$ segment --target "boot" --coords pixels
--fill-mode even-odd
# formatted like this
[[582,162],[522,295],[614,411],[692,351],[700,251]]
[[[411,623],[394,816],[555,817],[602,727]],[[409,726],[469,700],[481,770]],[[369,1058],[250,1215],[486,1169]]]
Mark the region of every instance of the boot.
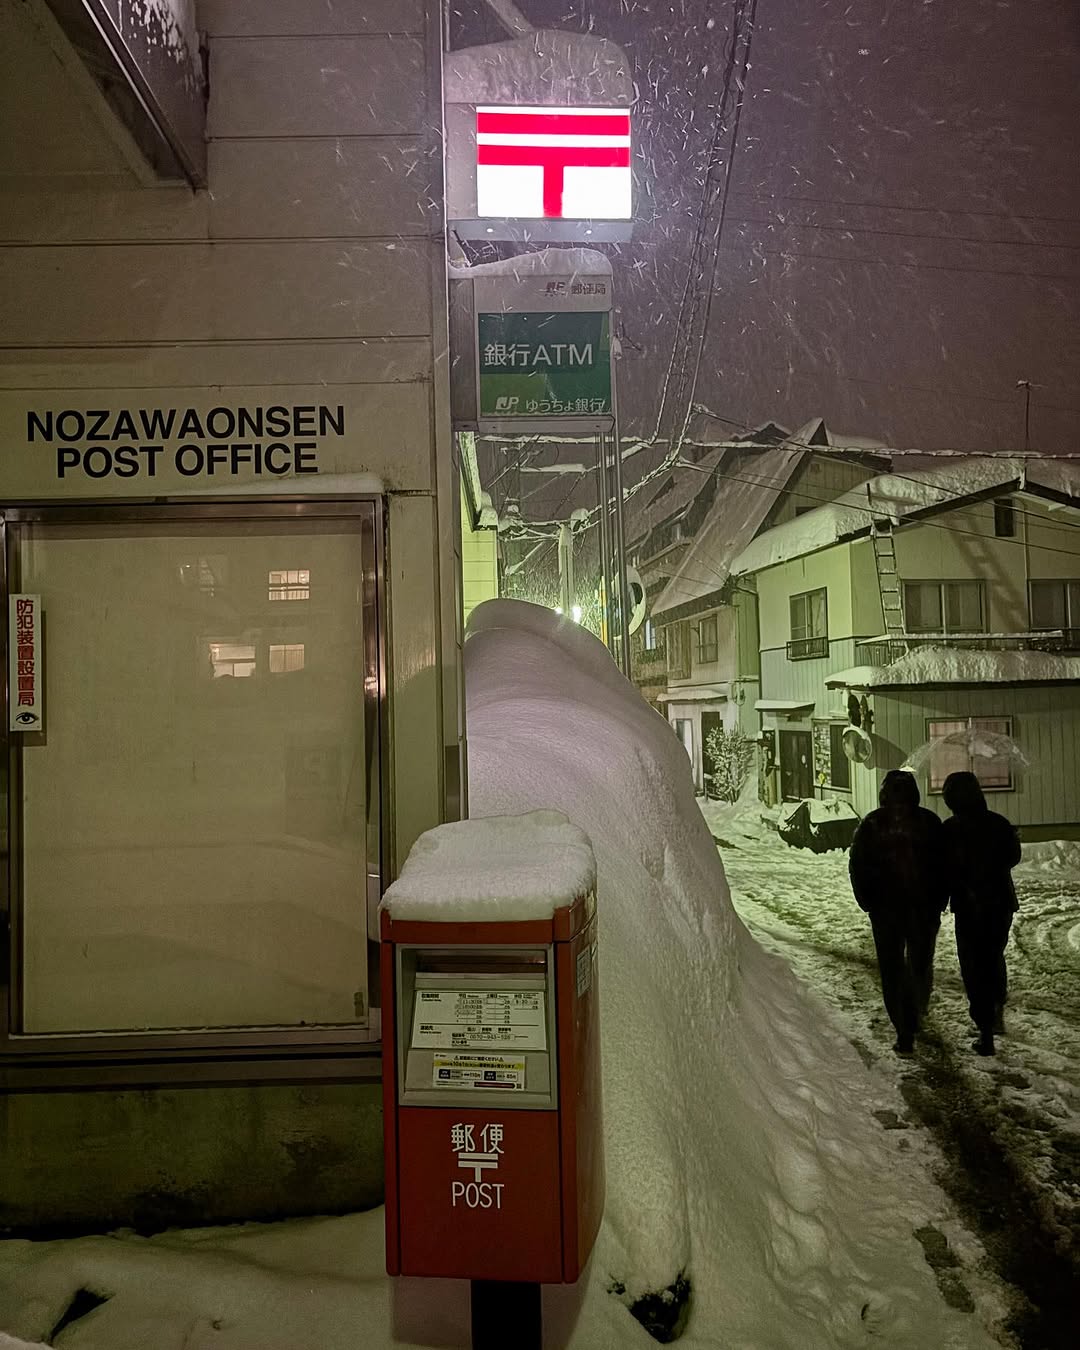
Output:
[[1005,1027],[1003,1017],[1003,1005],[997,1005],[994,1018],[992,1030],[994,1035],[1005,1035]]
[[980,1034],[979,1038],[973,1042],[972,1048],[981,1056],[991,1056],[995,1055],[995,1045],[992,1031],[988,1030],[984,1030]]

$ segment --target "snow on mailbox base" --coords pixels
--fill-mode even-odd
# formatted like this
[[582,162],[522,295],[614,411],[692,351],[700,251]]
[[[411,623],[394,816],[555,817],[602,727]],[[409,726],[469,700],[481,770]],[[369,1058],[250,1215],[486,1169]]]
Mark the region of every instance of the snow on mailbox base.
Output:
[[556,909],[594,891],[597,873],[589,838],[557,810],[538,810],[517,816],[498,816],[441,825],[423,834],[413,846],[398,879],[387,890],[380,905],[395,921],[430,922],[502,922],[551,919]]

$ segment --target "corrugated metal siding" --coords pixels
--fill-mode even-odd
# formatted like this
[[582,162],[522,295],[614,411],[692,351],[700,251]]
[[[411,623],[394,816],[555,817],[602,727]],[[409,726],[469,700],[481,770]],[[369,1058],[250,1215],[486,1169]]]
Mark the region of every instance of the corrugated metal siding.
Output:
[[835,672],[850,668],[856,664],[854,638],[830,640],[828,658],[790,661],[784,648],[761,651],[761,698],[770,699],[807,698],[814,701],[816,713],[821,714],[840,706],[839,696],[825,688],[825,679]]
[[[1080,819],[1080,686],[1003,686],[974,688],[919,689],[876,693],[873,698],[877,781],[890,768],[898,768],[909,751],[928,740],[928,720],[955,720],[970,717],[1009,717],[1012,722],[1012,734],[1032,763],[1029,769],[1016,771],[1013,790],[987,793],[991,807],[1021,826],[1075,825]],[[919,777],[926,804],[941,814],[948,814],[939,795],[926,792],[925,777]]]

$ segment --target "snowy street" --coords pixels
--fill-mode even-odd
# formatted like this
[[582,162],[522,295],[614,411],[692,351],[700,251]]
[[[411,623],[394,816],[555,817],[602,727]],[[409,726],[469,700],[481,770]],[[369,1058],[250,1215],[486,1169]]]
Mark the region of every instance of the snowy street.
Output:
[[[825,1001],[867,1063],[892,1069],[908,1110],[890,1126],[927,1125],[948,1160],[938,1178],[981,1238],[998,1273],[1016,1288],[1013,1324],[1036,1344],[1051,1344],[1055,1292],[1062,1315],[1073,1304],[1080,1243],[1080,844],[1030,844],[1015,877],[1020,903],[1007,952],[1010,997],[996,1058],[980,1059],[971,1050],[972,1029],[956,960],[951,915],[944,916],[937,947],[934,994],[928,1026],[912,1060],[897,1059],[890,1049],[894,1034],[882,1006],[869,921],[854,902],[847,879],[847,852],[814,853],[782,843],[757,805],[745,801],[736,807],[702,801],[703,812],[718,843],[736,908],[758,940],[787,959],[801,979]],[[1036,1300],[1044,1304],[1042,1321],[1029,1305]]]
[[[874,1029],[838,1025],[782,959],[755,942],[731,904],[721,858],[695,801],[685,753],[667,725],[638,697],[591,634],[539,607],[497,600],[477,611],[466,648],[472,816],[555,808],[586,830],[596,856],[607,1197],[604,1221],[585,1277],[574,1287],[545,1289],[545,1331],[548,1350],[628,1350],[676,1340],[687,1350],[994,1350],[1050,1350],[1054,1341],[1017,1336],[1017,1310],[978,1220],[949,1190],[939,1162],[948,1145],[927,1129],[908,1127],[894,1063],[876,1054]],[[389,1280],[384,1276],[382,1211],[343,1217],[142,1236],[124,1233],[49,1242],[0,1242],[0,1328],[29,1342],[88,1350],[386,1350],[392,1346],[467,1346],[468,1287],[464,1281]],[[736,890],[799,955],[825,927],[799,929],[797,910],[813,906],[816,877],[826,897],[841,897],[842,862],[785,851],[740,817],[725,822],[740,847],[726,849]],[[869,1012],[876,1007],[867,967],[856,957],[846,982]],[[767,914],[770,891],[791,905],[779,919]],[[858,950],[855,918],[837,948]]]

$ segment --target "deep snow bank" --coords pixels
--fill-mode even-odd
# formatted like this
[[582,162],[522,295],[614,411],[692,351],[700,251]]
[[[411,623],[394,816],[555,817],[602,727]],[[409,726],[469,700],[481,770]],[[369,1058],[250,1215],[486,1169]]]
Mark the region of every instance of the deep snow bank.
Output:
[[[940,1216],[941,1196],[920,1177],[905,1176],[902,1153],[877,1123],[848,1104],[866,1098],[866,1073],[850,1045],[824,1022],[785,964],[758,948],[734,913],[715,845],[696,805],[685,753],[670,730],[623,678],[600,643],[574,623],[522,602],[490,601],[473,612],[465,648],[471,815],[483,816],[550,808],[561,810],[589,835],[597,858],[609,1204],[593,1269],[593,1280],[625,1284],[628,1299],[667,1286],[683,1270],[693,1282],[694,1309],[684,1345],[739,1347],[848,1347],[875,1343],[898,1347],[990,1345],[975,1321],[944,1306],[912,1231]],[[575,1338],[575,1345],[599,1350],[600,1340]]]

